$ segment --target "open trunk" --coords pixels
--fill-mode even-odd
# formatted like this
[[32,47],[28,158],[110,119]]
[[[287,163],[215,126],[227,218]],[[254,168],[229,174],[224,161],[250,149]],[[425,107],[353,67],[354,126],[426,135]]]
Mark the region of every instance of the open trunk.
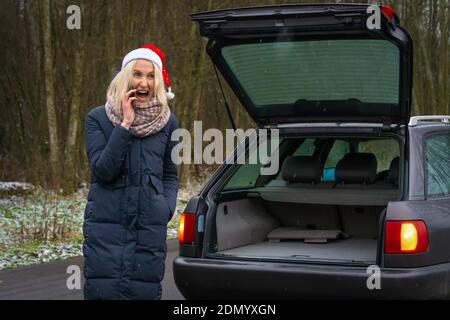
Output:
[[[217,196],[215,209],[210,214],[215,227],[209,236],[215,249],[213,255],[220,258],[263,259],[287,261],[368,265],[376,264],[378,251],[385,210],[390,202],[397,201],[401,196],[399,181],[400,163],[398,142],[391,138],[361,138],[354,137],[334,138],[326,137],[302,139],[297,137],[283,139],[279,147],[282,166],[276,174],[271,176],[263,176],[250,164],[244,164],[230,174]],[[331,169],[331,176],[326,175]]]
[[285,5],[232,9],[194,14],[191,18],[199,23],[201,35],[208,38],[207,52],[249,114],[259,126],[293,123],[328,122],[363,122],[407,124],[410,116],[412,89],[412,42],[408,33],[399,24],[398,18],[389,7],[380,6],[380,27],[371,26],[372,15],[369,5],[319,4],[315,5]]
[[[411,109],[412,83],[412,38],[399,24],[398,18],[389,7],[379,6],[380,27],[374,27],[369,23],[373,18],[369,5],[342,5],[324,4],[272,6],[232,9],[193,14],[191,18],[199,23],[201,35],[208,38],[207,51],[215,65],[259,128],[277,129],[287,138],[270,149],[276,151],[274,156],[283,167],[275,173],[262,173],[256,177],[252,165],[242,165],[228,181],[220,181],[225,186],[213,195],[217,206],[208,217],[216,228],[211,232],[206,228],[210,256],[225,258],[265,259],[370,264],[377,263],[378,231],[384,220],[380,216],[389,202],[401,198],[398,174],[403,168],[403,158],[399,146],[404,147],[402,125],[408,125]],[[270,167],[277,167],[278,161],[270,161]],[[327,136],[340,131],[341,136]],[[311,133],[318,133],[319,137],[312,137]]]
[[378,229],[380,223],[380,216],[385,207],[381,206],[357,205],[331,205],[279,202],[269,201],[259,198],[249,198],[220,203],[217,208],[216,215],[217,249],[215,256],[251,259],[262,259],[300,261],[375,264],[377,255]]

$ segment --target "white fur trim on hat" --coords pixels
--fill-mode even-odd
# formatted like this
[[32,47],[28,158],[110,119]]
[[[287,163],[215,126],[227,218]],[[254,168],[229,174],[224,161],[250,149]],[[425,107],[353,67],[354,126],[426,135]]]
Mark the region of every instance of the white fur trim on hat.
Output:
[[162,62],[160,58],[156,53],[149,49],[145,48],[140,48],[132,51],[127,54],[124,58],[122,64],[122,69],[130,62],[134,60],[141,59],[147,60],[153,62],[157,65],[160,70],[162,70]]
[[166,93],[166,98],[169,100],[173,100],[175,96],[173,92],[171,91],[171,87],[169,87],[167,92]]

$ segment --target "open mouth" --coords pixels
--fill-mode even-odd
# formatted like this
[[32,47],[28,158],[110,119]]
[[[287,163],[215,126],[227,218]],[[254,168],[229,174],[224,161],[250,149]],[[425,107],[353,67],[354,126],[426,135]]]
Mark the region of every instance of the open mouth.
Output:
[[149,93],[149,91],[145,90],[139,90],[137,91],[136,92],[136,96],[141,98],[145,98],[148,97]]

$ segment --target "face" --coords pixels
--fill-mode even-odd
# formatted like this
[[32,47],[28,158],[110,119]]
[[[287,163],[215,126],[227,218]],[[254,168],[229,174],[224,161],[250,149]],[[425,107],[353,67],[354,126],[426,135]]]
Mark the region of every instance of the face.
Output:
[[138,60],[133,68],[133,73],[131,81],[132,88],[137,90],[136,95],[137,99],[136,101],[140,103],[145,103],[149,101],[153,97],[154,93],[155,76],[154,72],[155,72],[153,64],[147,60]]

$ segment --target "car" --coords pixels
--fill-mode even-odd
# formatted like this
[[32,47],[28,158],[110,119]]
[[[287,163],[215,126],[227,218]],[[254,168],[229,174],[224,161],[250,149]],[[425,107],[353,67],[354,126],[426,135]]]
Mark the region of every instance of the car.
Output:
[[450,295],[450,186],[450,116],[411,116],[413,60],[413,41],[391,8],[379,5],[380,27],[372,28],[369,23],[377,11],[367,5],[341,4],[318,4],[314,5],[283,5],[232,9],[193,14],[192,19],[199,23],[201,36],[209,38],[206,49],[214,64],[255,123],[258,131],[278,132],[278,140],[271,134],[255,143],[247,142],[245,146],[247,161],[262,142],[269,143],[278,155],[280,164],[275,173],[262,175],[260,170],[268,164],[249,163],[223,163],[205,184],[201,191],[189,201],[181,217],[179,233],[179,255],[173,262],[174,280],[186,299],[285,299],[318,298],[365,299],[448,299]]

